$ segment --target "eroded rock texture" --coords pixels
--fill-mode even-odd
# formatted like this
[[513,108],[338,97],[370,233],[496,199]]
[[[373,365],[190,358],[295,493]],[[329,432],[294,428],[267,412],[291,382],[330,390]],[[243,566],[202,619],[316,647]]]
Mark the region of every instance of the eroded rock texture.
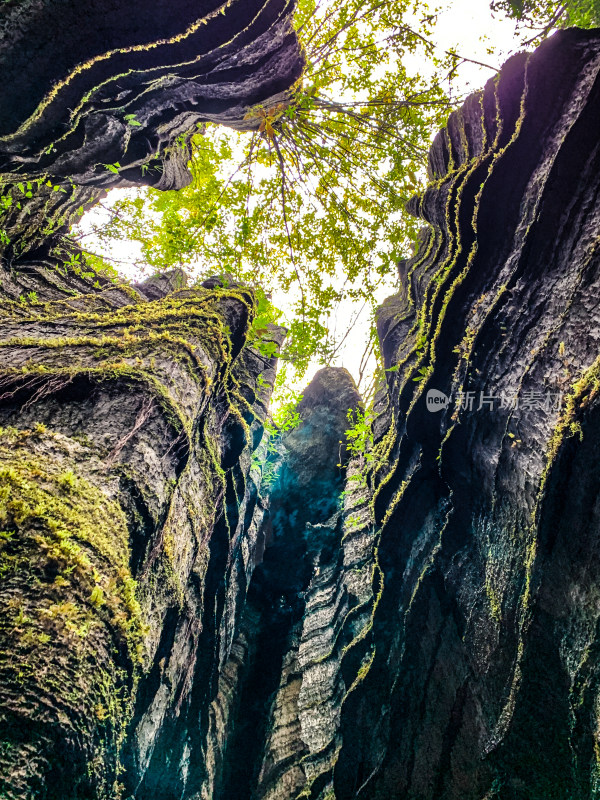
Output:
[[[255,541],[248,525],[262,514],[250,473],[252,454],[260,441],[276,364],[252,346],[253,294],[245,288],[221,289],[218,280],[189,289],[177,271],[126,287],[89,267],[67,233],[69,225],[109,187],[148,184],[167,190],[188,183],[189,138],[211,120],[246,129],[259,126],[250,108],[283,101],[303,67],[288,0],[144,3],[4,2],[0,22],[0,298],[0,463],[0,794],[6,798],[194,797],[204,781],[203,754],[209,706],[215,695],[219,662],[227,657],[254,560]],[[267,336],[279,344],[284,331],[273,328]]]
[[[600,39],[597,32],[566,30],[546,41],[533,55],[514,56],[482,92],[472,95],[437,137],[430,154],[430,186],[412,210],[429,223],[415,257],[399,266],[403,290],[380,309],[379,328],[389,381],[380,396],[377,428],[379,468],[374,476],[374,513],[380,529],[377,555],[385,586],[372,623],[374,658],[360,688],[341,709],[343,745],[333,777],[336,798],[493,799],[596,798],[599,772],[598,550],[600,546],[598,444],[599,335]],[[431,388],[446,393],[451,403],[434,414],[425,401]]]
[[344,440],[348,412],[361,402],[351,377],[345,370],[329,368],[319,371],[306,391],[299,407],[300,425],[282,435],[263,470],[262,487],[267,509],[263,521],[264,555],[254,571],[238,635],[222,674],[219,693],[213,706],[213,736],[219,753],[209,761],[215,764],[214,779],[205,796],[223,797],[290,798],[307,791],[312,784],[330,788],[331,770],[340,745],[339,728],[340,709],[356,673],[355,664],[348,669],[350,645],[368,630],[372,608],[373,556],[374,532],[360,459],[348,460]]
[[0,257],[24,266],[55,249],[62,249],[63,261],[69,262],[69,250],[61,240],[70,222],[109,188],[148,184],[160,189],[177,189],[188,184],[189,139],[209,120],[240,129],[258,129],[260,118],[251,108],[285,102],[292,84],[301,76],[303,61],[291,22],[294,0],[166,0],[149,5],[142,1],[124,3],[92,0],[83,7],[73,0],[8,0],[0,10],[0,166],[2,195],[0,201]]
[[[200,732],[221,643],[228,576],[243,558],[238,530],[240,514],[252,514],[252,499],[245,489],[251,454],[260,439],[275,363],[245,345],[255,303],[247,290],[198,288],[147,301],[139,290],[109,292],[27,308],[7,301],[2,308],[2,371],[0,376],[1,464],[1,577],[2,631],[0,635],[1,705],[0,786],[6,798],[120,797],[125,790],[145,797],[146,785],[169,781],[162,797],[177,796],[178,787],[193,783],[194,774],[184,753]],[[163,739],[168,741],[168,765],[164,763]],[[155,282],[146,289],[155,295],[160,290]]]
[[[378,395],[369,486],[348,479],[365,471],[357,462],[348,464],[344,508],[309,528],[329,554],[302,586],[301,605],[286,624],[274,617],[265,640],[260,611],[253,604],[227,668],[224,698],[239,681],[243,692],[235,712],[220,713],[234,734],[225,747],[225,774],[232,775],[215,797],[414,800],[580,800],[597,797],[600,781],[598,625],[599,473],[598,451],[599,339],[600,37],[572,29],[556,35],[533,54],[513,57],[483,91],[471,96],[436,139],[430,154],[430,186],[410,209],[427,222],[416,255],[400,265],[401,291],[381,307],[378,324],[388,378]],[[272,587],[306,562],[289,531],[280,545],[275,538],[265,552]],[[430,390],[449,397],[447,405],[427,405]],[[268,665],[268,678],[257,679],[255,664]],[[299,515],[305,506],[289,500]]]
[[[244,119],[251,106],[269,101],[287,91],[300,74],[302,64],[291,22],[292,0],[201,0],[195,3],[178,0],[154,3],[151,8],[142,2],[119,3],[93,0],[83,10],[80,4],[66,0],[59,7],[45,0],[3,3],[1,24],[0,67],[3,77],[0,104],[0,171],[24,177],[44,173],[73,181],[80,185],[111,187],[116,179],[102,164],[121,164],[121,179],[173,189],[185,184],[186,147],[185,140],[203,121],[215,121],[241,128],[257,127],[257,120]],[[162,166],[160,173],[152,169],[141,171],[141,165]]]

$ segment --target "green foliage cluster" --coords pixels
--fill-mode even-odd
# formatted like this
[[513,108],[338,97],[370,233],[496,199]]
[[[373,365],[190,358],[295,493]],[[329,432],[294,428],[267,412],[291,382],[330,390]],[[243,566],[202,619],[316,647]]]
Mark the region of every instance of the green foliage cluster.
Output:
[[[104,206],[109,218],[91,232],[109,250],[117,243],[136,243],[140,254],[138,262],[156,270],[181,267],[201,277],[219,272],[254,286],[262,286],[273,304],[284,306],[288,335],[280,356],[291,365],[292,377],[300,378],[311,361],[334,364],[358,313],[375,310],[381,286],[394,287],[397,261],[411,251],[420,222],[404,212],[405,203],[423,188],[422,173],[431,139],[461,98],[451,95],[453,75],[464,58],[453,51],[441,52],[432,45],[437,15],[420,0],[298,0],[294,22],[305,57],[305,71],[295,85],[270,103],[250,108],[237,132],[208,124],[191,135],[191,184],[182,190],[162,192],[151,189],[130,193]],[[523,29],[536,31],[530,43],[544,37],[557,25],[577,24],[588,26],[598,20],[598,0],[542,0],[497,0],[491,7],[520,20]],[[358,357],[360,378],[366,373],[364,364],[377,350],[374,324],[364,354]],[[422,381],[427,371],[423,365],[413,381]],[[275,354],[274,342],[265,345],[265,355]],[[175,142],[172,148],[187,147],[187,139]],[[337,317],[341,305],[352,311]],[[119,164],[104,166],[118,172]],[[79,232],[79,240],[90,234]]]
[[[296,391],[281,388],[279,396],[280,403],[271,415],[265,420],[263,441],[264,445],[258,448],[255,452],[252,459],[253,467],[261,469],[261,489],[269,490],[276,481],[281,463],[281,438],[288,432],[297,427],[301,421],[298,406],[303,396]],[[286,372],[279,374],[276,380],[281,381]]]
[[349,410],[347,416],[349,427],[345,432],[347,450],[353,457],[360,457],[361,463],[361,468],[355,476],[349,476],[366,484],[366,476],[372,467],[375,457],[373,450],[373,432],[372,428],[373,418],[373,413],[372,409],[359,408],[355,410]]
[[[307,59],[303,76],[284,98],[269,106],[254,106],[246,116],[247,132],[230,132],[212,125],[192,137],[191,186],[176,192],[160,192],[150,189],[122,198],[107,208],[110,220],[95,233],[106,246],[118,241],[139,243],[142,262],[154,269],[181,266],[204,275],[225,272],[240,280],[262,287],[291,308],[285,321],[289,334],[282,355],[301,373],[314,356],[323,363],[333,363],[346,330],[334,331],[333,319],[340,302],[354,302],[358,307],[375,305],[377,288],[396,277],[396,261],[410,249],[419,223],[402,212],[406,201],[422,187],[417,176],[424,163],[432,132],[442,125],[451,106],[441,80],[457,59],[451,55],[438,60],[428,39],[434,19],[424,4],[368,0],[299,0],[294,22]],[[407,66],[417,54],[430,60],[434,76],[421,77]]]
[[493,9],[505,13],[519,21],[521,28],[528,32],[528,44],[538,41],[550,32],[555,27],[563,28],[573,26],[584,28],[600,26],[600,0],[495,0],[492,4]]
[[[43,178],[38,179],[0,185],[0,249],[7,246],[12,242],[7,229],[7,222],[10,216],[22,211],[25,216],[31,213],[30,201],[36,196],[45,193],[48,197],[54,192],[67,192],[62,186],[53,184],[51,180]],[[52,223],[49,218],[42,233],[50,236]]]

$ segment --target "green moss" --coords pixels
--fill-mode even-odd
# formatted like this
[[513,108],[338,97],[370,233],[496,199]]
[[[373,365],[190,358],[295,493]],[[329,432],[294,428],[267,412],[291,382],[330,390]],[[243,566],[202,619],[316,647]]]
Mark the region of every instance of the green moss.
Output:
[[543,493],[551,467],[565,438],[575,435],[583,436],[581,425],[577,418],[579,411],[587,406],[590,401],[597,395],[600,388],[600,355],[586,371],[572,384],[571,389],[565,398],[564,407],[554,430],[548,446],[547,461],[540,486],[540,496]]
[[502,617],[501,602],[496,592],[489,579],[486,579],[485,584],[485,589],[489,604],[491,614],[493,619],[500,623]]
[[343,705],[346,701],[349,695],[363,682],[370,670],[375,659],[376,649],[374,646],[373,649],[364,657],[356,677],[344,696],[341,703]]
[[[62,449],[56,437],[25,431],[4,430],[0,435],[0,561],[2,615],[0,622],[0,691],[2,700],[27,718],[39,704],[46,709],[49,724],[65,726],[96,750],[89,767],[96,776],[99,798],[115,798],[109,773],[118,771],[118,753],[131,711],[131,699],[145,652],[144,639],[146,631],[137,597],[137,588],[129,569],[129,535],[126,518],[118,504],[85,478],[64,467],[69,457],[67,448]],[[0,768],[8,773],[9,762],[0,760]],[[100,716],[93,710],[102,707]]]
[[[39,567],[45,575],[50,568],[59,578],[68,579],[72,576],[94,589],[99,588],[107,595],[107,605],[112,614],[115,625],[130,649],[133,661],[139,662],[143,636],[140,609],[135,597],[135,584],[129,570],[129,534],[125,516],[119,505],[86,480],[75,476],[71,469],[61,473],[56,462],[46,456],[34,456],[11,441],[13,437],[4,433],[0,440],[0,525],[15,531],[9,543],[16,539],[20,546],[5,547],[0,555],[0,568],[5,574],[24,565],[20,551],[27,554],[29,568]],[[5,560],[11,565],[7,570]]]
[[[5,607],[14,599],[0,626],[0,689],[10,695],[18,707],[21,688],[29,686],[45,706],[64,704],[64,724],[95,749],[89,759],[100,799],[117,798],[114,783],[118,770],[105,766],[116,759],[130,714],[138,674],[143,665],[145,629],[136,586],[129,569],[129,525],[117,501],[108,496],[74,462],[65,438],[38,424],[31,430],[0,430],[0,599]],[[204,496],[191,495],[199,476],[189,479],[188,464],[173,488],[160,542],[150,557],[157,561],[143,594],[152,594],[152,580],[158,580],[180,606],[186,602],[178,568],[182,557],[177,515],[186,509],[190,527],[189,544],[207,555],[194,571],[202,581],[208,560],[206,528],[221,506],[226,480],[217,443],[224,417],[233,415],[251,442],[248,420],[253,411],[242,386],[251,377],[238,368],[241,359],[232,359],[233,342],[224,317],[228,299],[245,304],[250,322],[256,306],[249,292],[238,290],[216,291],[200,290],[178,292],[154,304],[141,302],[114,310],[105,299],[90,296],[91,311],[81,312],[66,301],[3,309],[25,332],[0,345],[31,357],[21,367],[3,370],[3,386],[33,385],[38,397],[55,393],[79,376],[97,383],[110,381],[140,388],[155,399],[170,423],[196,455]],[[173,363],[196,384],[197,398],[193,410],[174,379]],[[198,408],[217,411],[197,415]],[[206,405],[210,394],[215,403]]]
[[[481,155],[454,168],[452,150],[446,134],[450,155],[450,163],[447,173],[429,187],[440,186],[449,181],[451,186],[446,205],[446,228],[449,234],[448,255],[428,284],[423,302],[417,313],[414,349],[398,364],[408,364],[403,376],[401,386],[414,379],[419,384],[414,394],[407,413],[413,408],[423,392],[428,378],[432,373],[436,355],[435,350],[441,334],[442,325],[449,303],[457,288],[464,280],[474,260],[477,250],[477,240],[472,244],[465,266],[458,275],[452,278],[453,268],[457,263],[462,250],[460,230],[455,223],[463,191],[469,176],[489,159],[487,175],[476,196],[472,221],[473,230],[477,231],[476,221],[478,209],[484,187],[497,162],[517,139],[525,114],[525,102],[528,86],[526,78],[520,106],[520,114],[511,137],[503,149],[497,149],[501,128],[500,120],[494,142],[489,149],[485,146]],[[442,304],[434,319],[433,310],[438,297],[444,291]],[[497,115],[499,115],[499,103],[496,90]],[[414,378],[415,370],[420,368],[420,375]],[[447,279],[452,279],[451,285],[446,288]],[[423,263],[427,255],[418,262]]]

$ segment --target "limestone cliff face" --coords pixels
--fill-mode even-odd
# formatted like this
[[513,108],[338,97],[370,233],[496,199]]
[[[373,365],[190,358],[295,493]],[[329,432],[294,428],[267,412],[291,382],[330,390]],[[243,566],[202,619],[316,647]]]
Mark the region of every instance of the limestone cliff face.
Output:
[[[252,569],[261,510],[251,472],[253,452],[260,443],[277,362],[253,347],[254,296],[246,287],[222,288],[217,279],[189,289],[178,271],[125,287],[91,270],[65,235],[69,224],[108,187],[148,184],[167,190],[187,183],[188,140],[209,119],[244,128],[259,124],[246,114],[253,105],[280,102],[302,71],[302,60],[291,22],[292,3],[285,0],[202,3],[143,4],[12,2],[2,4],[0,115],[0,532],[0,795],[9,800],[196,796],[205,779],[204,752],[210,704],[216,693],[220,663],[228,657]],[[284,331],[273,327],[267,335],[279,344]]]
[[362,464],[356,459],[349,460],[343,442],[348,410],[356,408],[361,400],[347,371],[333,368],[320,370],[310,384],[299,407],[300,425],[281,435],[264,467],[261,483],[266,510],[262,522],[264,554],[254,570],[237,637],[222,674],[218,695],[213,705],[214,770],[206,797],[289,798],[307,794],[313,784],[331,788],[331,770],[340,746],[339,728],[340,708],[353,680],[352,669],[342,670],[350,645],[368,627],[372,608],[373,552],[374,534]]
[[[376,452],[381,464],[373,476],[374,519],[379,528],[377,554],[385,586],[372,621],[373,662],[358,691],[341,708],[342,745],[333,780],[336,798],[529,799],[597,797],[599,782],[598,549],[600,545],[598,435],[599,339],[600,39],[597,32],[566,30],[546,41],[533,55],[514,56],[482,92],[472,95],[438,136],[430,152],[430,186],[412,210],[429,223],[415,257],[399,266],[403,291],[382,306],[378,325],[389,379],[380,396]],[[432,389],[450,398],[444,407],[427,404]]]
[[120,797],[126,790],[140,796],[168,781],[163,797],[174,796],[178,786],[193,785],[195,774],[184,755],[201,731],[223,633],[220,628],[229,578],[240,558],[239,517],[253,508],[245,486],[252,452],[260,438],[275,365],[245,344],[254,309],[252,295],[243,289],[180,289],[163,298],[146,299],[141,290],[108,292],[67,302],[52,302],[29,309],[6,302],[2,309],[2,371],[0,377],[1,576],[0,689],[1,724],[0,785],[6,798]]
[[[13,174],[21,181],[43,173],[81,185],[101,187],[145,183],[162,188],[177,188],[186,183],[187,139],[204,121],[215,121],[241,128],[257,127],[257,120],[244,119],[250,107],[285,93],[299,76],[303,65],[291,24],[292,0],[172,0],[153,3],[151,8],[139,0],[123,4],[104,0],[90,0],[84,10],[78,2],[63,0],[58,7],[48,0],[9,1],[2,6],[0,53],[0,68],[3,78],[0,94],[0,172]],[[118,178],[103,165],[120,164]]]
[[209,120],[240,129],[258,128],[260,118],[248,113],[253,106],[283,103],[304,65],[291,21],[294,0],[160,0],[149,5],[141,0],[123,3],[106,0],[91,0],[83,7],[73,0],[7,0],[0,9],[0,185],[1,258],[20,272],[39,268],[39,260],[56,250],[61,265],[69,264],[74,251],[61,239],[72,220],[110,188],[145,185],[174,190],[188,184],[189,139]]
[[[320,541],[330,542],[335,554],[304,583],[302,613],[289,621],[267,703],[259,701],[257,681],[248,690],[258,705],[239,707],[247,727],[261,715],[268,734],[242,765],[234,791],[215,792],[215,797],[446,800],[579,800],[597,797],[600,777],[598,728],[600,696],[598,576],[600,464],[598,460],[599,335],[600,37],[571,29],[554,36],[533,54],[513,57],[483,91],[470,97],[437,138],[430,153],[430,188],[410,208],[427,223],[416,256],[400,265],[401,291],[382,306],[377,323],[388,376],[376,402],[374,464],[366,485],[347,483],[344,510],[319,524]],[[304,562],[297,551],[274,545],[264,555],[276,564],[273,581]],[[271,641],[255,637],[254,662],[270,652]],[[234,748],[229,769],[240,764]],[[359,467],[350,463],[346,481]]]

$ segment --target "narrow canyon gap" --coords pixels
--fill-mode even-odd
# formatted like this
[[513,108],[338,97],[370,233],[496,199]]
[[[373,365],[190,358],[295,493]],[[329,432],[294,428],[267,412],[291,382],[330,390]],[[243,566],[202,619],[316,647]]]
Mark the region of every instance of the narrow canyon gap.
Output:
[[[257,304],[252,289],[212,279],[192,288],[176,269],[139,284],[119,284],[82,266],[68,226],[111,187],[151,184],[162,190],[186,186],[190,136],[211,120],[242,129],[258,125],[248,109],[282,102],[303,70],[303,57],[291,24],[292,4],[284,0],[158,3],[149,15],[144,3],[81,5],[41,1],[3,4],[0,103],[1,244],[0,250],[0,795],[8,800],[295,800],[516,800],[593,800],[600,790],[599,353],[600,36],[597,31],[561,30],[532,53],[515,56],[449,120],[429,151],[429,186],[406,210],[424,221],[417,252],[399,265],[399,291],[379,308],[377,325],[387,376],[378,390],[370,466],[346,447],[347,412],[362,403],[351,377],[344,369],[323,368],[303,394],[299,425],[268,442],[263,430],[277,363],[257,349],[250,334]],[[286,331],[273,325],[266,335],[279,346]],[[427,396],[447,397],[434,413]]]

